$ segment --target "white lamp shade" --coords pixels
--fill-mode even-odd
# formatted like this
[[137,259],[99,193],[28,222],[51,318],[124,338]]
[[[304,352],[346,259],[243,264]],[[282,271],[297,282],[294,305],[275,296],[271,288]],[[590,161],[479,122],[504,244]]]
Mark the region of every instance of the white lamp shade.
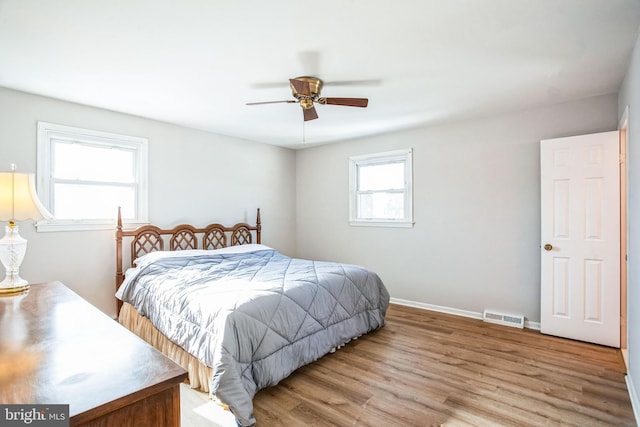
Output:
[[19,220],[17,221],[28,220],[50,219],[53,217],[43,205],[38,198],[35,188],[35,179],[34,174],[30,174],[10,172],[0,172],[0,221]]

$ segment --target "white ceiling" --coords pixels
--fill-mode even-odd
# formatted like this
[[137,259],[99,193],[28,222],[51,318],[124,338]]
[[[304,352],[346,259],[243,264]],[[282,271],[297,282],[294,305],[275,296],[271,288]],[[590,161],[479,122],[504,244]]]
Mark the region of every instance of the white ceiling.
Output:
[[[0,0],[0,86],[136,115],[254,141],[297,148],[475,116],[557,103],[619,91],[637,35],[640,22],[640,0],[327,0],[312,2],[305,0]],[[244,105],[248,102],[292,99],[287,79],[304,75],[315,75],[327,82],[321,95],[332,97],[369,97],[369,108],[317,105],[319,119],[304,123],[299,104]],[[353,85],[331,85],[330,82],[361,81]]]

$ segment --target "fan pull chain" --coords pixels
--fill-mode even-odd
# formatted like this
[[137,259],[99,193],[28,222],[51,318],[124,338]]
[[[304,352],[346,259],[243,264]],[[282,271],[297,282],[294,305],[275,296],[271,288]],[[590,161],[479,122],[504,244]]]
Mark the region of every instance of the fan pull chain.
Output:
[[302,130],[302,143],[303,145],[306,144],[306,130],[305,121],[303,121],[302,124],[303,125]]

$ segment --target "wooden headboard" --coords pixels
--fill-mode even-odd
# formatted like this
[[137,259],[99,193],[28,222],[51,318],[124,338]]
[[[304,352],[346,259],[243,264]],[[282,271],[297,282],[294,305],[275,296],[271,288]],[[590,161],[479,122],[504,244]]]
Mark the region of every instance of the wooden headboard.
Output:
[[[208,249],[207,250],[253,243],[253,232],[255,236],[255,243],[261,243],[261,228],[260,209],[257,209],[256,225],[252,226],[246,223],[238,223],[232,226],[224,226],[220,224],[211,224],[201,228],[197,228],[191,225],[183,224],[170,229],[162,229],[154,225],[146,225],[130,231],[124,231],[122,225],[121,208],[118,209],[116,236],[116,292],[124,280],[122,243],[124,238],[131,238],[130,254],[129,260],[126,264],[126,268],[132,267],[135,259],[149,252],[167,250]],[[118,313],[122,302],[118,300]]]

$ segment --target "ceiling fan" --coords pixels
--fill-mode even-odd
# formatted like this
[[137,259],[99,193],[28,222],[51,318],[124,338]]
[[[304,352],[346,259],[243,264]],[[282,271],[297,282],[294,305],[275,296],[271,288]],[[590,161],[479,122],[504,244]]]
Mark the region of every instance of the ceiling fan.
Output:
[[322,80],[316,77],[303,76],[289,79],[289,81],[294,100],[258,102],[247,103],[246,105],[258,105],[278,103],[299,103],[303,110],[304,121],[317,119],[318,117],[315,107],[315,103],[322,105],[334,105],[360,107],[367,107],[368,103],[368,98],[339,98],[321,97],[320,95],[323,84]]

